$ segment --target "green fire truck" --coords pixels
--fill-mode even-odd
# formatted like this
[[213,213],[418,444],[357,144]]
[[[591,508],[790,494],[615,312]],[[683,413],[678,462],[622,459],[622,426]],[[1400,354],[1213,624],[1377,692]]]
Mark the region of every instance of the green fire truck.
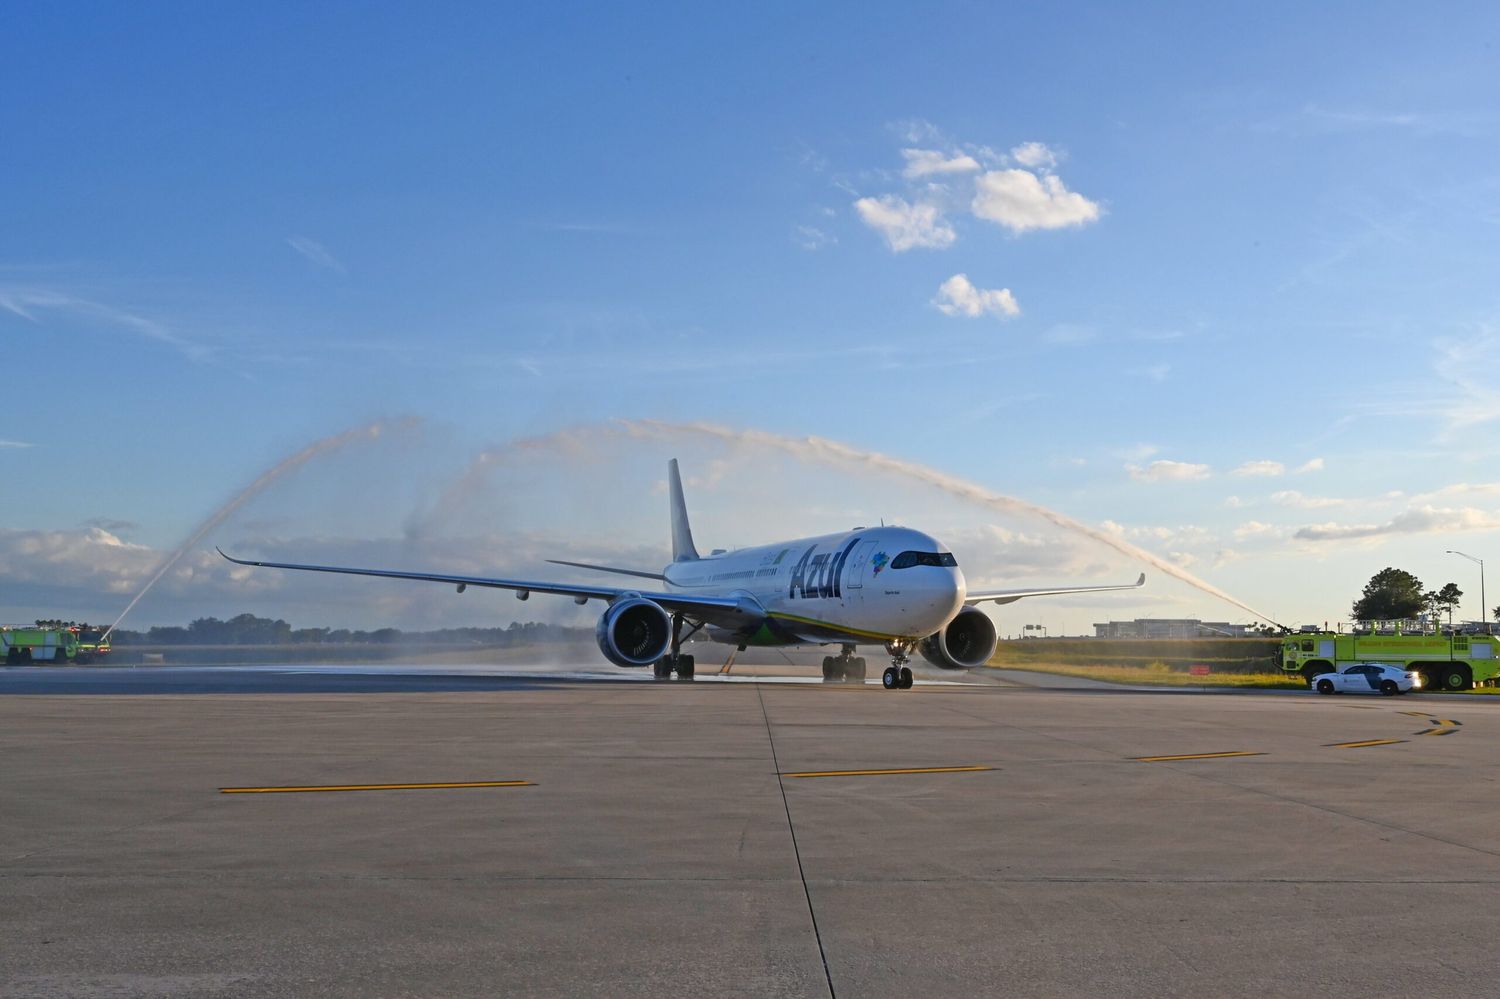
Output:
[[111,647],[103,629],[69,627],[19,626],[0,626],[0,658],[7,665],[44,662],[58,664],[73,662],[83,664],[110,653]]
[[1380,662],[1404,667],[1422,673],[1424,690],[1467,690],[1474,686],[1492,684],[1500,673],[1500,660],[1496,660],[1500,637],[1484,634],[1405,633],[1396,629],[1391,631],[1302,633],[1288,636],[1281,646],[1281,667],[1286,672],[1299,674],[1310,683],[1315,674],[1336,671],[1356,662]]
[[78,633],[70,628],[48,627],[8,626],[0,628],[0,648],[4,651],[6,664],[45,662],[61,664],[66,661],[76,660],[79,650]]

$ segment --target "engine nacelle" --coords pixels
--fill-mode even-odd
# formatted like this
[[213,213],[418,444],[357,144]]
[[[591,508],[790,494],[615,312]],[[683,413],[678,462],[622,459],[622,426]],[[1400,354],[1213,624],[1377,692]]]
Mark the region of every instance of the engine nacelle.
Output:
[[930,663],[945,670],[969,669],[984,665],[993,655],[997,645],[997,633],[991,618],[975,607],[966,605],[943,630],[924,639],[918,645],[919,653]]
[[596,626],[596,641],[602,653],[611,662],[620,667],[640,667],[652,664],[666,653],[671,643],[671,617],[661,606],[643,597],[631,596],[616,600],[601,616]]

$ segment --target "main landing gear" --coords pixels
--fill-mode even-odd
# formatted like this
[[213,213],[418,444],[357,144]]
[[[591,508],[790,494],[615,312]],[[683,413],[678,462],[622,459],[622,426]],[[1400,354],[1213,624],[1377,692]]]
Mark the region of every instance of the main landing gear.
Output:
[[906,664],[909,660],[910,643],[902,642],[892,642],[887,644],[887,650],[892,658],[892,665],[886,668],[882,675],[882,684],[885,689],[911,689],[914,681],[912,672]]
[[851,644],[844,644],[840,655],[835,657],[824,657],[822,667],[822,676],[825,683],[847,682],[852,683],[864,683],[867,672],[866,659],[854,656],[855,646]]
[[682,643],[703,627],[701,623],[694,626],[686,635],[682,634],[683,619],[681,615],[673,615],[672,620],[673,633],[669,653],[656,661],[653,665],[653,678],[658,681],[670,681],[675,671],[678,681],[690,681],[694,679],[695,665],[694,656],[680,653]]

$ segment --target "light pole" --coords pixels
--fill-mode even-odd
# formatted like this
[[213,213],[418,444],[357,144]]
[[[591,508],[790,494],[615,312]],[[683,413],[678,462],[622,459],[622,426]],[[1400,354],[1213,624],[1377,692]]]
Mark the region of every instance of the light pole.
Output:
[[1481,618],[1486,634],[1490,634],[1489,609],[1485,597],[1484,564],[1483,560],[1474,556],[1455,550],[1445,550],[1447,554],[1459,555],[1479,565],[1481,577]]

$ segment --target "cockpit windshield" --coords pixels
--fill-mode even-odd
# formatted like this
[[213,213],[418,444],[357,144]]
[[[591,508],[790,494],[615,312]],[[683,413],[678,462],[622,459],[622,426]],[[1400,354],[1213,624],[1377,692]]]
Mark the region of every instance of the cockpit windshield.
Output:
[[953,554],[945,552],[928,552],[906,551],[897,555],[890,563],[890,569],[901,569],[916,566],[955,567],[957,564]]

